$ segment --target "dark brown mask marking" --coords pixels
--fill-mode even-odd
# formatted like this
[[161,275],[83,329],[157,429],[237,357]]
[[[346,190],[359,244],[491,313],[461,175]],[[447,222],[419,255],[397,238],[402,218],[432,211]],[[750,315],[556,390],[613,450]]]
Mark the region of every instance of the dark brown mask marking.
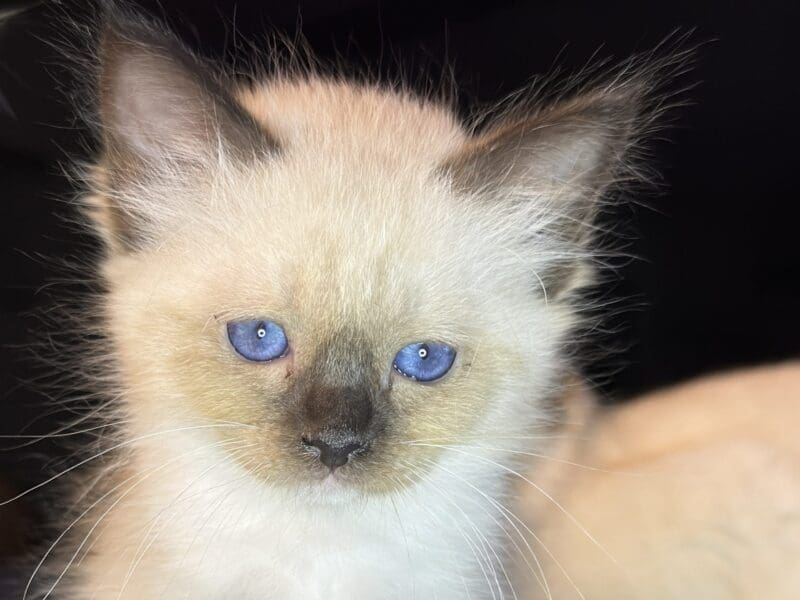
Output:
[[327,466],[334,469],[345,464],[354,456],[366,452],[385,426],[389,392],[380,386],[381,374],[376,371],[374,357],[359,336],[347,331],[338,333],[322,346],[309,367],[298,379],[294,392],[298,410],[300,440],[306,449],[319,454],[320,460]]

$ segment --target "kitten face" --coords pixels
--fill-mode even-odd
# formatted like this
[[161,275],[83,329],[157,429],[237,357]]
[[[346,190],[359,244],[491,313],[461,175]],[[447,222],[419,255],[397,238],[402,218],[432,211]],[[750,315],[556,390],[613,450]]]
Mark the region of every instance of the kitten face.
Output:
[[[491,235],[479,216],[431,175],[387,182],[382,191],[359,182],[360,170],[346,176],[343,166],[317,162],[303,173],[278,161],[247,166],[219,186],[202,187],[187,195],[210,196],[221,211],[204,225],[190,223],[160,246],[115,258],[108,266],[112,292],[109,308],[131,388],[138,389],[133,410],[156,415],[160,413],[250,425],[210,431],[217,435],[249,444],[235,453],[238,460],[266,480],[290,484],[323,479],[330,471],[302,441],[347,431],[363,439],[365,450],[336,472],[338,477],[369,490],[382,491],[409,484],[408,476],[426,471],[437,450],[408,446],[406,440],[452,441],[503,425],[490,422],[498,404],[525,402],[526,380],[535,369],[526,357],[538,355],[547,360],[551,332],[536,284],[522,263],[509,271],[496,269],[498,262],[520,263],[508,250],[487,243]],[[289,344],[285,357],[264,363],[244,360],[231,346],[226,324],[240,319],[268,319],[281,324]],[[408,344],[422,341],[444,342],[457,351],[453,367],[441,378],[428,383],[411,380],[392,369],[396,353]],[[386,172],[371,175],[387,181],[397,177]]]
[[[100,49],[99,88],[104,154],[97,167],[87,209],[109,250],[103,271],[109,290],[106,313],[126,409],[139,435],[158,428],[192,429],[198,445],[219,441],[223,453],[269,485],[298,489],[334,479],[347,489],[377,495],[409,486],[439,463],[446,444],[520,434],[542,415],[542,399],[560,377],[560,353],[575,318],[569,295],[580,284],[587,228],[597,198],[611,181],[633,131],[636,88],[625,94],[619,85],[547,108],[511,113],[479,136],[471,136],[446,108],[390,91],[304,76],[240,90],[212,75],[176,43],[133,25],[109,27]],[[231,323],[269,323],[289,344],[269,361],[246,360],[229,339]],[[455,352],[452,367],[426,382],[393,365],[398,352],[414,343]]]

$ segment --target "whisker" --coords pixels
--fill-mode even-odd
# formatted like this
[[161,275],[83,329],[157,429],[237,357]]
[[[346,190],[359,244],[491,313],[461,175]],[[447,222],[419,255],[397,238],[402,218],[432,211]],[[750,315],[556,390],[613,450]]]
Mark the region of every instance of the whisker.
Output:
[[232,427],[241,427],[241,425],[235,424],[215,424],[211,425],[205,425],[184,427],[154,432],[140,436],[139,437],[116,444],[90,457],[85,459],[38,484],[33,486],[11,498],[0,502],[0,507],[4,506],[27,495],[32,492],[37,490],[76,469],[113,451],[143,440],[170,433],[192,430],[231,426]]
[[[478,488],[466,479],[431,460],[424,457],[420,457],[432,466],[450,475],[459,481],[465,484],[484,498],[501,511],[501,514],[508,522],[523,541],[534,560],[539,571],[538,575],[517,542],[493,516],[495,523],[501,527],[524,560],[539,584],[543,589],[547,595],[548,600],[552,600],[552,595],[549,588],[543,568],[536,554],[523,534],[506,513],[510,513],[515,519],[519,520],[513,512],[508,509],[501,503]],[[489,514],[488,509],[483,508]]]
[[151,519],[151,523],[134,554],[131,565],[126,573],[122,586],[116,598],[121,598],[124,591],[138,566],[144,558],[149,548],[153,545],[160,535],[161,530],[151,537],[153,530],[159,523],[168,510],[174,506],[186,492],[210,472],[223,464],[225,460],[235,459],[242,451],[253,447],[257,444],[252,443],[248,443],[243,445],[238,445],[234,447],[233,452],[229,451],[228,456],[214,463],[205,469],[181,489],[178,494]]
[[100,430],[120,426],[130,421],[127,420],[107,422],[93,427],[71,431],[67,431],[64,429],[55,430],[54,432],[38,435],[0,435],[0,439],[21,439],[30,440],[17,445],[1,448],[0,451],[11,451],[16,450],[33,445],[41,441],[75,436],[89,433]]
[[[444,499],[458,511],[459,511],[469,525],[476,534],[483,550],[481,553],[489,570],[489,573],[484,567],[484,561],[479,558],[476,552],[473,553],[485,578],[489,590],[492,596],[493,600],[498,600],[495,589],[490,580],[490,573],[495,582],[496,588],[500,593],[502,598],[503,594],[496,570],[487,549],[487,543],[498,562],[502,562],[492,546],[474,523],[468,516],[461,507],[435,486],[431,486],[432,491]],[[464,532],[455,518],[453,523],[462,534]],[[404,462],[403,464],[408,468],[411,466]],[[468,537],[464,536],[465,541],[469,541]]]
[[[454,473],[440,466],[436,467],[449,473],[469,486],[489,501],[497,506],[497,508],[503,512],[507,519],[512,518],[540,545],[578,595],[581,599],[585,600],[584,595],[562,564],[555,556],[537,534],[519,517],[515,513],[498,501],[494,499],[465,479]],[[514,527],[523,540],[526,546],[530,551],[541,573],[543,579],[545,576],[541,564],[523,534],[515,527]],[[550,600],[551,598],[548,585],[547,593]],[[538,581],[538,576],[534,575]],[[509,521],[513,525],[513,522]]]
[[619,563],[608,551],[579,521],[545,490],[525,476],[521,474],[513,469],[495,461],[477,454],[467,452],[458,448],[447,446],[439,446],[464,455],[486,462],[495,466],[510,474],[519,478],[530,485],[540,493],[555,506],[563,514],[608,558],[619,567]]
[[[480,569],[486,583],[491,588],[489,577],[478,554],[477,546],[458,523],[451,518],[451,520],[461,538],[465,541],[477,564]],[[433,518],[434,522],[441,523],[442,521],[434,511],[424,504],[418,506],[427,514]],[[472,597],[466,580],[462,571],[459,572],[466,593],[468,598]],[[420,483],[407,475],[403,474],[403,477],[409,481],[413,485]]]
[[[416,598],[416,588],[414,576],[415,571],[412,558],[407,534],[393,495],[392,494],[389,498],[393,511],[395,515],[403,537],[407,557],[409,565],[409,569],[412,579],[412,598]],[[400,483],[396,477],[391,477],[395,482]]]
[[390,442],[394,445],[405,445],[423,442],[433,442],[455,440],[453,441],[474,440],[482,441],[487,440],[538,440],[561,439],[571,439],[578,440],[587,439],[568,434],[547,434],[523,435],[519,434],[515,435],[496,435],[489,433],[483,433],[472,435],[440,436]]
[[177,457],[143,474],[138,472],[116,485],[105,493],[88,507],[66,527],[49,547],[37,565],[30,577],[23,593],[23,600],[26,599],[36,575],[48,557],[53,551],[57,545],[77,523],[78,523],[92,510],[106,498],[115,491],[133,479],[140,477],[138,481],[128,488],[103,514],[97,522],[90,529],[61,573],[45,595],[42,600],[46,600],[52,593],[72,564],[78,554],[101,520],[131,491],[142,482],[157,472],[176,462],[182,458],[198,451],[227,443],[223,441],[196,448]]
[[[442,524],[442,520],[431,510],[425,504],[420,504],[413,507],[416,509],[422,509],[432,520],[434,524]],[[458,575],[464,589],[467,599],[471,600],[472,598],[466,579],[464,576],[463,571],[459,570]],[[406,485],[398,476],[391,476],[392,480],[399,484],[401,487]],[[415,471],[414,466],[403,461],[403,464],[413,472]],[[409,506],[401,494],[397,497],[404,501],[404,505]],[[413,483],[418,483],[412,479],[406,476],[406,478]],[[457,566],[462,566],[461,561],[457,561]],[[459,530],[459,534],[464,538],[463,533]],[[477,559],[473,550],[473,555]]]
[[527,456],[543,459],[578,468],[591,471],[615,475],[625,475],[635,477],[643,477],[642,473],[612,470],[604,469],[568,460],[539,453],[511,449],[480,445],[481,446],[461,444],[440,445],[416,443],[411,443],[407,445],[434,446],[446,449],[458,448],[467,449],[486,450],[511,454]]

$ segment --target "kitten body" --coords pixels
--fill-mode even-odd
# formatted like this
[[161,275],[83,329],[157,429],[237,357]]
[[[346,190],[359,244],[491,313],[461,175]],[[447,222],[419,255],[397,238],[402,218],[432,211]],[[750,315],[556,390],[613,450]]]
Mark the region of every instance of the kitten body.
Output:
[[[533,459],[524,473],[558,501],[558,507],[520,480],[515,508],[522,519],[533,525],[540,543],[550,549],[542,561],[551,597],[566,600],[585,598],[616,600],[694,598],[713,600],[789,600],[797,597],[800,584],[800,445],[794,428],[800,399],[800,365],[797,361],[706,376],[652,393],[619,406],[600,408],[588,392],[577,388],[565,402],[569,410],[557,444],[548,451],[549,458]],[[547,594],[527,569],[516,570],[516,586],[521,598],[547,598]]]

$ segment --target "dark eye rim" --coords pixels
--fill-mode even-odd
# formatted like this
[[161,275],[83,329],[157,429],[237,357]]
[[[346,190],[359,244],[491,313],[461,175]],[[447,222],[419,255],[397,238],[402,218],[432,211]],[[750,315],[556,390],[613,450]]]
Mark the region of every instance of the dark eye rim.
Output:
[[[280,321],[266,317],[259,317],[257,318],[251,318],[233,319],[226,322],[224,329],[224,335],[229,346],[233,350],[234,354],[245,362],[252,364],[266,364],[274,362],[287,357],[291,352],[291,346],[285,327]],[[243,354],[236,346],[231,338],[231,326],[238,324],[245,323],[264,324],[271,323],[279,327],[283,334],[286,344],[282,353],[274,358],[264,359],[253,359]]]

